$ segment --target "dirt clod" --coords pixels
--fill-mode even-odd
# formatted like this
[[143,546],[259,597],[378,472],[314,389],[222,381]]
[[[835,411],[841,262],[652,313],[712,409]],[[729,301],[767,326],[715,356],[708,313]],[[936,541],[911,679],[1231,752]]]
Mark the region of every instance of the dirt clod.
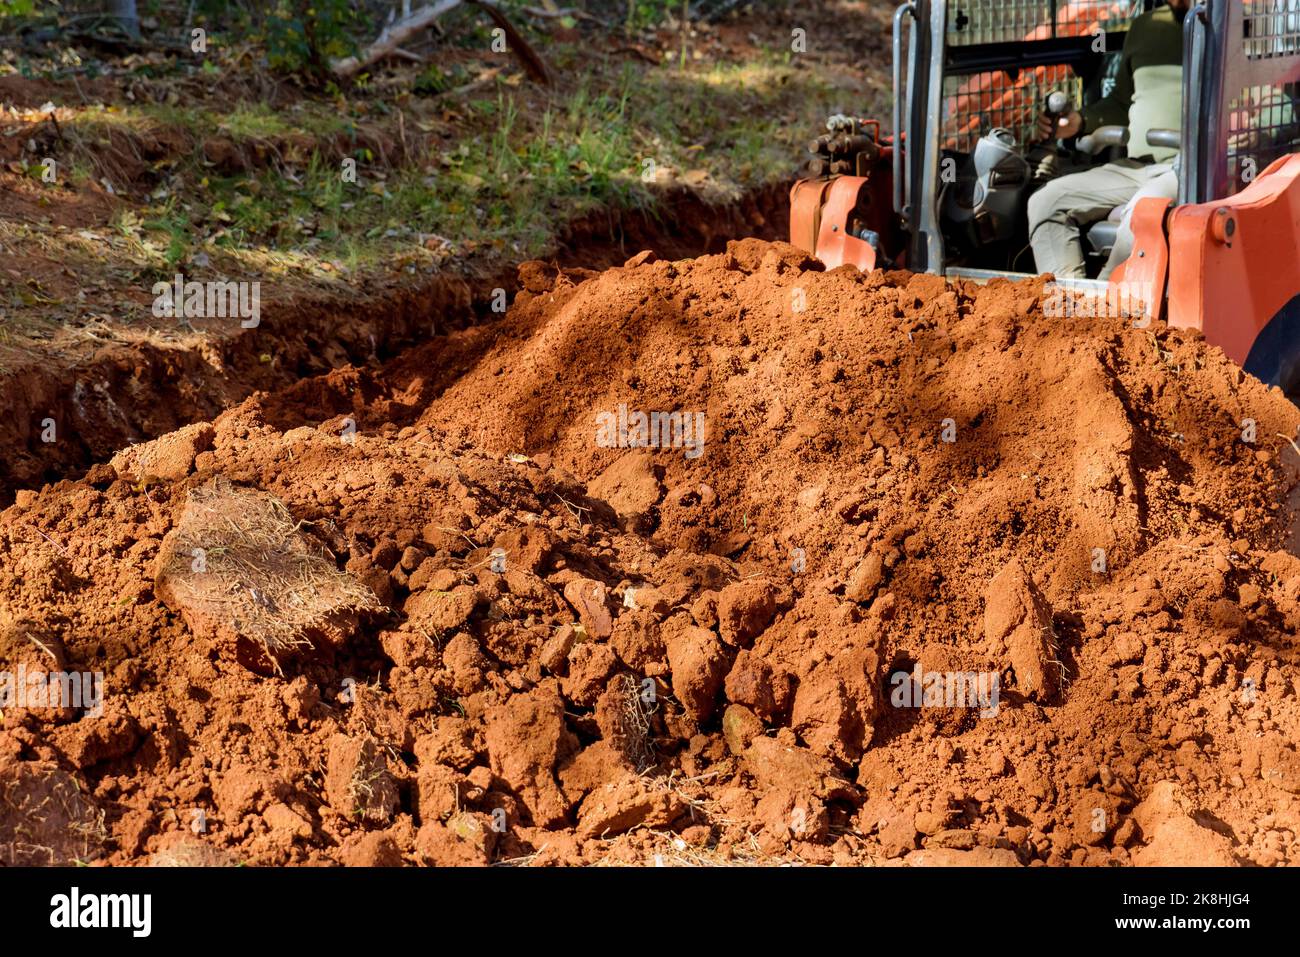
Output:
[[183,616],[193,632],[254,671],[277,669],[285,658],[305,651],[344,644],[355,632],[361,612],[378,606],[372,593],[328,562],[321,544],[307,537],[282,503],[267,495],[215,481],[191,492],[184,511],[159,548],[154,588],[161,599]]

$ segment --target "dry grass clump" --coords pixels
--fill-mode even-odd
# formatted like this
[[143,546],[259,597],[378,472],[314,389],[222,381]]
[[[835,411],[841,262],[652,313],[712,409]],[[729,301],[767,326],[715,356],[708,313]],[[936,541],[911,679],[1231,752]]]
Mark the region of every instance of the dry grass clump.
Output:
[[149,857],[147,864],[151,867],[237,867],[239,862],[228,852],[196,839],[185,839],[172,846],[156,852]]
[[799,867],[807,865],[792,853],[775,855],[761,851],[755,835],[748,835],[739,842],[723,844],[691,845],[672,832],[650,831],[652,841],[649,850],[633,859],[627,859],[617,855],[611,855],[593,862],[598,867],[698,867],[717,868],[740,867]]
[[260,644],[274,660],[312,644],[308,636],[332,630],[364,611],[381,607],[371,590],[339,569],[323,546],[308,535],[278,499],[259,491],[235,487],[219,477],[190,493],[180,521],[163,545],[158,576],[160,595],[183,612],[193,631],[229,632]]
[[616,743],[638,772],[643,772],[655,764],[655,754],[651,739],[651,719],[654,708],[643,699],[640,684],[633,675],[625,673],[615,677],[615,686],[620,708]]
[[83,792],[73,777],[53,764],[42,762],[16,761],[0,765],[0,866],[62,866],[87,862],[99,856],[107,837],[103,813]]

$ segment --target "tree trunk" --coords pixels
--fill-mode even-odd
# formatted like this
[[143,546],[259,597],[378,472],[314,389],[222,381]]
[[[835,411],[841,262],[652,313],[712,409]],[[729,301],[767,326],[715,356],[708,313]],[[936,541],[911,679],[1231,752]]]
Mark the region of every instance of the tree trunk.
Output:
[[137,41],[140,37],[140,21],[137,10],[136,0],[110,0],[110,11],[130,38]]

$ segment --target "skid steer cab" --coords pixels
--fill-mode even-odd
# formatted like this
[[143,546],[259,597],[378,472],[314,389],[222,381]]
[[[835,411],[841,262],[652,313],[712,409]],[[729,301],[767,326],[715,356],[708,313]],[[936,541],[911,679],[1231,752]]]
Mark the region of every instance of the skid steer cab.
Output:
[[[894,134],[883,136],[879,120],[836,115],[810,147],[808,173],[791,190],[791,241],[832,268],[849,263],[861,269],[902,268],[985,282],[997,276],[1022,278],[1043,273],[1044,236],[1051,235],[1078,263],[1057,285],[1124,308],[1139,323],[1165,318],[1172,326],[1198,329],[1246,371],[1294,396],[1300,391],[1300,0],[1179,0],[1164,12],[1165,0],[914,0],[897,8],[893,27]],[[1140,110],[1114,111],[1116,89],[1132,92],[1134,62],[1123,57],[1130,29],[1137,36],[1161,19],[1167,52],[1172,37],[1174,107],[1164,124],[1139,123]],[[1102,167],[1141,172],[1158,157],[1173,169],[1156,195],[1100,193],[1058,218],[1056,231],[1030,230],[1031,211],[1065,190],[1060,178]],[[1112,117],[1067,139],[1043,139],[1042,130],[1069,129],[1056,121],[1081,112]]]

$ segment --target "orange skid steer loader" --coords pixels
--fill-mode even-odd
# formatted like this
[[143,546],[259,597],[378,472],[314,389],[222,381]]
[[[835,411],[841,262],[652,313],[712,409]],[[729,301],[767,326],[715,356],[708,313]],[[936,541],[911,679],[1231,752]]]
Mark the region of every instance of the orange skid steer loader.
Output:
[[[1061,114],[1102,97],[1114,83],[1128,25],[1163,0],[910,0],[895,13],[893,42],[895,99],[892,137],[881,137],[879,121],[836,116],[813,145],[809,173],[791,191],[791,241],[832,268],[849,262],[863,270],[896,267],[980,281],[1036,275],[1026,224],[1029,197],[1053,178],[1121,157],[1129,144],[1127,127],[1102,127],[1072,142],[1035,143],[1039,115]],[[1300,0],[1194,0],[1183,22],[1182,127],[1149,131],[1148,145],[1179,151],[1177,199],[1141,198],[1131,209],[1132,252],[1108,279],[1060,279],[1060,285],[1115,302],[1141,289],[1140,315],[1197,330],[1250,373],[1294,396],[1300,392]],[[1089,277],[1100,274],[1116,244],[1122,209],[1080,231]]]

